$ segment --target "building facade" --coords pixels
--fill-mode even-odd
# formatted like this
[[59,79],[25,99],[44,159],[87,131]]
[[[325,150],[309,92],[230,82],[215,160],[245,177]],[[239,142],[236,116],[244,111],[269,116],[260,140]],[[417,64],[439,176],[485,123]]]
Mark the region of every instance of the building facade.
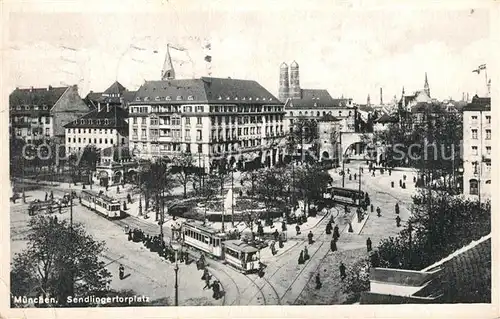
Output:
[[339,143],[338,145],[340,130],[340,120],[333,116],[327,114],[318,120],[318,135],[320,162],[329,162],[332,164],[338,164],[339,156]]
[[104,105],[98,104],[98,108],[71,122],[65,125],[65,131],[66,141],[65,145],[67,154],[77,153],[84,150],[86,146],[92,145],[101,150],[114,146],[128,146],[128,125],[127,121],[128,115],[127,111],[118,106]]
[[129,122],[130,148],[132,153],[142,158],[166,157],[170,158],[185,152],[193,154],[194,165],[208,171],[216,167],[224,160],[240,169],[263,165],[270,166],[282,160],[285,146],[283,121],[284,117],[283,104],[275,97],[255,81],[220,78],[203,77],[198,79],[175,79],[159,81],[148,81],[139,88],[134,101],[130,103]]
[[467,105],[463,108],[463,173],[464,195],[470,198],[491,198],[491,162],[492,146],[491,138],[492,134],[491,121],[491,98],[485,97],[478,97],[477,95],[473,97],[472,102]]
[[90,109],[83,101],[79,95],[77,85],[68,87],[56,87],[20,89],[18,88],[11,93],[9,97],[10,110],[9,115],[9,129],[11,138],[16,138],[23,139],[26,143],[31,143],[38,140],[46,140],[50,139],[62,144],[65,140],[64,138],[65,132],[64,125],[73,121],[90,111]]

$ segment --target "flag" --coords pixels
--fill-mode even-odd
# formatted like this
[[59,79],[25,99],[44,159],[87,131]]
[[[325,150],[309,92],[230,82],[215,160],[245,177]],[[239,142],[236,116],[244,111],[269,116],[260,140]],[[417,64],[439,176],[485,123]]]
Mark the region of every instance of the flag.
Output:
[[483,70],[486,69],[486,64],[481,64],[478,68],[479,70]]
[[479,75],[480,71],[479,69],[476,69],[471,72],[473,72],[478,73]]

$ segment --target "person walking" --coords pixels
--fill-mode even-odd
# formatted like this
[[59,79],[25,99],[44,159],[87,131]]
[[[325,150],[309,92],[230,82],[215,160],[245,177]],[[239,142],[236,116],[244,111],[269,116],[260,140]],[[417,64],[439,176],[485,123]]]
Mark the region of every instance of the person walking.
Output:
[[339,228],[337,224],[334,228],[333,235],[334,238],[338,239],[340,237]]
[[328,222],[326,226],[326,234],[329,235],[331,234],[332,230],[333,227],[331,222]]
[[213,286],[212,284],[213,298],[217,300],[220,298],[220,286],[218,281],[214,281]]
[[304,260],[303,251],[301,251],[299,256],[298,263],[299,265],[304,264],[305,261]]
[[344,280],[346,277],[346,268],[342,261],[339,267],[341,280]]
[[398,214],[399,214],[400,211],[398,203],[396,203],[395,206],[395,213]]
[[279,237],[279,233],[277,229],[276,228],[273,234],[275,242],[276,241],[277,241]]
[[399,214],[396,218],[396,221],[397,227],[400,227],[401,219],[399,216]]
[[316,285],[315,287],[316,289],[320,289],[322,285],[320,278],[320,276],[318,272],[315,277],[315,281]]
[[372,242],[369,236],[367,240],[366,239],[367,252],[370,252],[372,249]]
[[48,199],[48,194],[49,193],[45,192],[45,201],[49,200]]
[[309,257],[307,246],[305,247],[304,248],[304,256],[303,254],[304,258],[304,261],[306,261],[310,259],[310,255]]
[[311,230],[308,235],[308,241],[310,245],[314,242],[313,239],[313,234]]
[[211,277],[207,269],[207,272],[204,279],[205,281],[205,287],[204,285],[203,290],[207,289],[206,288],[210,289],[211,288],[210,281],[210,277]]
[[381,211],[380,207],[377,207],[376,212],[377,210],[377,216],[380,217],[381,217]]
[[300,235],[301,231],[300,233],[300,226],[297,224],[295,228],[296,230],[296,234],[299,235]]
[[331,249],[332,253],[333,252],[337,251],[337,247],[336,242],[337,242],[336,238],[332,238],[330,245]]
[[119,279],[122,280],[123,280],[124,276],[124,267],[121,263],[120,265],[119,270]]

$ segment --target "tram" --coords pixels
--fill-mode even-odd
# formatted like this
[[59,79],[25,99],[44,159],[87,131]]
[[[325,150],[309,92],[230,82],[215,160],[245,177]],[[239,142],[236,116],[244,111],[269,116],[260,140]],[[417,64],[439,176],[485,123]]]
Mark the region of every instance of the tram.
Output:
[[239,240],[229,240],[224,242],[223,246],[224,258],[225,262],[236,268],[240,271],[244,273],[258,271],[260,263],[259,252],[257,248],[243,242]]
[[360,206],[365,198],[365,193],[359,190],[346,188],[329,186],[326,192],[323,196],[323,198],[332,200],[333,202],[346,205],[345,204],[353,206]]
[[97,192],[87,190],[83,190],[81,196],[81,204],[86,207],[95,212],[109,219],[116,219],[124,217],[125,213],[121,210],[121,206],[118,200]]
[[259,249],[239,240],[227,240],[226,235],[215,229],[192,222],[184,222],[181,226],[181,236],[184,244],[204,252],[211,258],[222,260],[226,263],[236,268],[243,273],[254,271],[258,271],[260,263],[259,253]]
[[184,222],[181,227],[183,241],[185,244],[207,253],[211,256],[219,259],[223,257],[222,242],[225,240],[225,236],[219,231],[202,225],[198,225],[193,222]]

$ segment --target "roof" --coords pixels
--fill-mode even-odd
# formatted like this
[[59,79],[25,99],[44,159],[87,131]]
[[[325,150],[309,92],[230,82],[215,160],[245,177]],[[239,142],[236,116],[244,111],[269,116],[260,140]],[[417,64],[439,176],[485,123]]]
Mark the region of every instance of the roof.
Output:
[[421,113],[426,111],[433,112],[438,112],[443,110],[442,107],[441,103],[427,102],[419,102],[417,103],[411,107],[411,113]]
[[226,240],[224,243],[225,246],[234,250],[243,252],[248,253],[258,252],[259,251],[257,248],[250,245],[239,240]]
[[398,122],[398,120],[385,113],[384,114],[374,121],[374,122],[379,123],[391,123]]
[[161,81],[147,81],[140,87],[135,96],[135,100],[130,104],[139,104],[145,102],[149,104],[156,102],[160,103],[166,101],[171,104],[180,103],[214,103],[221,104],[225,103],[252,104],[282,104],[278,99],[256,81],[226,78],[203,77],[198,79],[177,79]]
[[426,289],[415,294],[416,296],[435,295],[439,295],[443,294],[443,302],[454,303],[464,302],[465,303],[478,302],[487,303],[491,302],[491,233],[459,249],[448,256],[422,270],[428,272],[442,267],[441,276],[436,280]]
[[301,89],[301,98],[299,99],[291,98],[287,100],[286,107],[290,109],[297,108],[310,108],[312,109],[320,107],[338,107],[345,106],[349,99],[333,99],[327,90],[323,89]]
[[97,103],[98,99],[102,96],[103,92],[96,92],[90,91],[84,99],[84,102],[89,105],[95,108],[97,108]]
[[373,112],[374,110],[372,106],[364,104],[359,104],[361,105],[357,105],[358,109],[359,110],[367,112]]
[[116,94],[121,95],[122,92],[126,91],[126,88],[117,81],[115,81],[110,87],[103,92],[103,94]]
[[[128,116],[128,112],[119,106],[111,105],[109,108],[105,107],[101,107],[101,110],[95,109],[91,111],[74,121],[63,126],[66,128],[113,128],[126,129],[128,132],[128,123],[126,120]],[[106,125],[106,120],[108,120]]]
[[9,104],[14,107],[20,105],[36,105],[40,106],[45,105],[52,107],[66,91],[70,87],[52,87],[50,86],[46,88],[41,88],[21,89],[17,88],[10,94],[9,99]]
[[480,97],[476,94],[472,99],[471,103],[470,103],[463,107],[462,111],[490,111],[491,109],[491,98],[489,97]]
[[323,116],[319,119],[318,118],[318,122],[327,122],[336,121],[340,121],[340,119],[331,115],[332,114],[327,114]]

